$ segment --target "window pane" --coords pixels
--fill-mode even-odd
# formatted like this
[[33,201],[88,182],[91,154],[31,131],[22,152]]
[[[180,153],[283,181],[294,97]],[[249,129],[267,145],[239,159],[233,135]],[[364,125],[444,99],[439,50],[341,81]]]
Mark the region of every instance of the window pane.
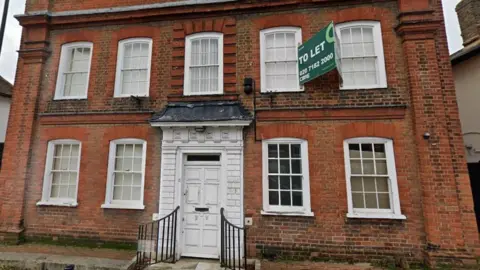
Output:
[[292,179],[292,189],[295,190],[302,190],[302,177],[300,176],[293,176],[291,177]]
[[121,186],[114,186],[113,199],[116,200],[120,200],[124,199],[122,197],[123,187]]
[[373,36],[373,29],[368,27],[363,27],[363,42],[372,42],[374,41]]
[[373,153],[372,144],[363,144],[361,145],[362,149],[362,157],[365,158],[373,158]]
[[353,193],[352,195],[353,207],[356,208],[365,208],[364,204],[364,200],[363,195],[362,193]]
[[269,204],[272,205],[279,205],[279,199],[278,192],[276,191],[270,191],[269,194]]
[[291,147],[291,154],[292,158],[300,158],[301,156],[301,148],[300,144],[292,144]]
[[142,174],[140,173],[136,173],[132,174],[132,185],[135,186],[141,186],[142,178]]
[[69,170],[77,170],[78,168],[78,158],[74,157],[71,157],[70,160],[69,166]]
[[125,173],[124,175],[123,173],[123,184],[126,186],[132,186],[133,182],[133,174],[129,173]]
[[376,160],[376,174],[380,175],[384,175],[388,174],[387,165],[387,164],[386,160]]
[[363,41],[362,36],[362,29],[360,28],[353,28],[351,29],[352,37],[352,43],[359,43]]
[[140,200],[141,198],[141,188],[139,187],[133,187],[132,190],[132,195],[131,199],[134,200]]
[[279,144],[279,149],[281,159],[282,158],[288,158],[289,156],[289,145],[285,144],[281,144],[280,146]]
[[278,180],[278,176],[270,176],[268,177],[269,179],[269,189],[278,189],[279,187]]
[[283,190],[289,190],[291,189],[290,184],[290,177],[288,176],[281,176],[280,179],[280,188]]
[[359,160],[351,160],[351,173],[354,174],[362,174],[362,172],[361,161]]
[[123,158],[116,158],[115,161],[115,170],[118,171],[123,171],[124,169],[123,162]]
[[286,36],[286,46],[289,47],[296,47],[295,40],[295,34],[293,33],[287,33]]
[[350,158],[360,158],[360,148],[359,144],[349,144],[349,148]]
[[378,158],[384,158],[386,157],[385,152],[385,145],[383,144],[376,144],[374,145],[375,153],[375,157]]
[[266,37],[266,44],[267,48],[273,48],[274,46],[274,34],[267,34]]
[[375,174],[374,163],[374,161],[372,160],[363,160],[363,174]]
[[278,173],[278,160],[270,160],[268,161],[269,165],[269,173]]
[[114,179],[114,185],[124,185],[124,174],[122,173],[115,173],[114,176],[115,176]]
[[286,173],[286,174],[290,173],[290,160],[280,160],[280,173]]
[[276,144],[269,144],[268,147],[268,157],[274,158],[278,157],[278,145]]
[[379,208],[382,209],[390,209],[390,199],[389,194],[378,194]]
[[298,174],[302,173],[301,162],[302,161],[298,159],[294,159],[290,162],[292,162],[292,173]]
[[377,190],[379,192],[389,192],[388,183],[388,178],[376,178]]
[[303,206],[303,203],[302,192],[292,192],[292,205],[295,206]]
[[351,177],[351,190],[353,191],[357,191],[362,192],[363,190],[362,177]]
[[341,42],[344,43],[351,43],[351,39],[350,30],[349,28],[345,29],[342,29],[340,34],[341,38]]
[[375,192],[376,190],[375,182],[375,178],[369,177],[363,177],[364,189],[365,192]]
[[281,191],[281,205],[284,206],[291,206],[291,195],[290,191]]
[[366,208],[371,208],[375,209],[378,208],[377,203],[377,198],[376,193],[365,193],[365,198]]
[[133,171],[138,171],[136,172],[142,171],[142,158],[134,158],[133,161]]

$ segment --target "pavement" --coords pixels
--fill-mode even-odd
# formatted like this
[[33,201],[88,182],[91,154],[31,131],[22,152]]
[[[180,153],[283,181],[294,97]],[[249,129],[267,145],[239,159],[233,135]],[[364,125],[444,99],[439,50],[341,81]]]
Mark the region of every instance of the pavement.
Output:
[[34,244],[25,244],[23,245],[10,245],[0,246],[0,270],[6,269],[10,270],[19,269],[42,270],[62,270],[69,265],[75,265],[75,270],[125,270],[130,266],[135,255],[135,251],[118,250],[110,249],[102,249],[78,247],[66,246],[61,246]]

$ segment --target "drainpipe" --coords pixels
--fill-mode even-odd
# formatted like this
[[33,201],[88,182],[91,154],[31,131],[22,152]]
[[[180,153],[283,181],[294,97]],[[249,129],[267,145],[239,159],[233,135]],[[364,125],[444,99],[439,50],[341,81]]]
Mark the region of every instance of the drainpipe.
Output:
[[0,29],[0,53],[1,55],[3,45],[3,41],[5,32],[7,18],[8,14],[9,0],[3,0],[5,1],[4,4],[3,14]]

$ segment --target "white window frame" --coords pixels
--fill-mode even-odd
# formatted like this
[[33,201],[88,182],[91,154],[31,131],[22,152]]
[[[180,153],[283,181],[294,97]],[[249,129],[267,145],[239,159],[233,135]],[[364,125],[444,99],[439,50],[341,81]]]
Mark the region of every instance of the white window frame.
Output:
[[[84,99],[87,99],[89,83],[90,79],[90,73],[93,54],[93,42],[72,42],[74,43],[69,43],[62,45],[61,50],[59,65],[56,84],[56,88],[54,98],[54,100]],[[68,65],[67,60],[69,57],[69,52],[73,49],[80,47],[86,47],[90,49],[90,57],[88,67],[87,79],[85,88],[84,95],[74,96],[64,96],[65,85],[65,81],[64,74],[66,71]]]
[[[372,31],[374,40],[375,53],[377,57],[378,77],[377,76],[378,84],[367,85],[353,86],[344,86],[342,83],[340,86],[340,90],[347,90],[370,89],[374,89],[387,88],[387,82],[385,61],[384,52],[383,40],[381,28],[381,23],[377,21],[352,21],[354,22],[349,22],[337,24],[335,26],[336,36],[341,44],[340,36],[341,30],[345,28],[359,27],[363,26],[372,27]],[[339,59],[340,61],[343,59]]]
[[140,42],[144,43],[145,42],[149,44],[149,50],[147,70],[147,86],[146,93],[133,95],[139,97],[148,97],[150,90],[151,67],[152,57],[152,52],[153,42],[151,38],[130,38],[119,41],[118,46],[117,60],[116,71],[115,83],[114,96],[116,98],[131,97],[133,94],[123,94],[122,91],[123,84],[122,83],[122,72],[124,59],[125,45],[129,43],[133,43]]
[[[262,183],[263,195],[263,209],[261,213],[263,215],[275,215],[298,216],[312,216],[315,214],[311,211],[310,190],[309,165],[308,154],[308,143],[306,140],[294,138],[275,138],[262,141],[262,149],[263,179]],[[303,177],[302,181],[303,193],[303,206],[299,207],[291,206],[271,206],[269,203],[269,191],[268,168],[268,144],[301,144],[301,149],[302,171]]]
[[[201,33],[191,34],[185,38],[185,56],[184,79],[184,96],[205,95],[218,95],[224,93],[224,44],[223,33],[213,32],[203,32]],[[190,73],[191,61],[192,41],[196,39],[205,39],[203,38],[218,39],[218,61],[219,65],[218,72],[218,90],[216,93],[212,92],[206,93],[192,93],[191,90],[190,79],[191,75]]]
[[[347,218],[359,218],[382,219],[407,219],[401,212],[395,161],[393,143],[391,139],[372,137],[358,137],[344,140],[344,153],[345,169],[348,207]],[[373,209],[353,208],[351,184],[351,176],[350,159],[349,144],[363,144],[361,143],[370,144],[384,144],[387,163],[388,177],[390,192],[390,201],[391,209]]]
[[[110,144],[108,164],[108,168],[107,183],[106,190],[105,203],[101,205],[101,208],[123,209],[127,209],[142,210],[145,208],[144,203],[144,194],[145,178],[146,156],[147,143],[145,140],[132,138],[127,138],[123,139],[119,139],[111,141]],[[118,144],[143,144],[142,173],[142,178],[141,193],[140,200],[136,201],[124,200],[113,200],[113,191],[114,177],[116,150]]]
[[[260,31],[260,54],[261,76],[261,93],[276,92],[300,92],[304,91],[304,86],[300,85],[299,76],[297,76],[298,88],[292,89],[268,89],[266,79],[266,66],[265,62],[266,52],[266,35],[277,32],[282,32],[295,33],[295,41],[298,45],[302,45],[302,29],[298,27],[276,27],[272,28],[265,29]],[[298,62],[298,49],[296,52],[296,58]],[[299,74],[298,65],[297,63],[297,75]]]
[[[46,160],[45,168],[44,173],[42,195],[41,201],[37,202],[36,206],[46,206],[50,205],[54,206],[75,207],[78,205],[77,199],[78,195],[79,186],[80,164],[81,158],[82,144],[80,141],[71,139],[60,139],[56,140],[48,141]],[[52,173],[53,157],[56,145],[60,145],[62,144],[77,144],[79,147],[79,155],[77,167],[78,169],[76,183],[76,187],[75,198],[71,199],[63,198],[50,198],[51,193],[52,179]]]

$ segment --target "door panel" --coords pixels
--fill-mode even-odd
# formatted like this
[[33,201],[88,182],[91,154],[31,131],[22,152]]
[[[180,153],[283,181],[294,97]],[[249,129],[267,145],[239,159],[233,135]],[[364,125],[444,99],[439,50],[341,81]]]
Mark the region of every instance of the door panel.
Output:
[[212,258],[219,258],[219,239],[220,183],[220,165],[185,165],[185,171],[184,222],[183,226],[184,236],[184,247],[182,252],[184,256]]

